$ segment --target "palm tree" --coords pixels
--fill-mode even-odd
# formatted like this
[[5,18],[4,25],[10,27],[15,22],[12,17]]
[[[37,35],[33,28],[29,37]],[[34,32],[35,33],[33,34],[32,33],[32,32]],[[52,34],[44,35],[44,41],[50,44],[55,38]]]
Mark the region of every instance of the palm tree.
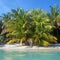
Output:
[[[60,8],[56,5],[55,6],[50,6],[51,7],[50,13],[48,13],[48,17],[49,17],[51,23],[54,26],[54,29],[53,30],[54,33],[53,34],[56,36],[57,36],[58,39],[59,39],[59,33],[58,30],[59,30],[59,25],[58,24],[59,24],[59,20],[60,20],[59,15],[60,15]],[[55,32],[54,31],[55,31]]]
[[[25,26],[24,25],[26,24],[25,13],[24,10],[19,8],[16,11],[15,9],[12,9],[12,12],[10,13],[10,16],[8,14],[4,15],[3,19],[5,24],[5,30],[7,32],[8,31],[9,33],[7,35],[8,38],[9,36],[11,37],[14,38],[13,40],[13,42],[17,41],[17,39],[20,41],[20,40],[23,40],[24,37],[25,37],[25,33],[24,33],[25,31],[24,31],[24,28]],[[6,18],[6,15],[8,16],[8,18]],[[8,19],[10,17],[10,19]],[[14,40],[15,39],[15,41]],[[7,20],[7,21],[6,20]],[[6,22],[5,21],[6,21]],[[16,38],[16,39],[15,39]]]
[[40,9],[36,9],[36,10],[33,9],[26,12],[22,9],[18,8],[19,9],[14,10],[16,9],[12,9],[12,12],[8,13],[10,14],[5,14],[3,17],[4,24],[5,28],[4,27],[5,31],[8,31],[8,34],[6,34],[6,37],[10,37],[13,38],[6,43],[8,44],[16,42],[20,42],[21,45],[23,41],[30,40],[28,41],[32,40],[33,44],[37,45],[41,46],[39,45],[43,46],[47,46],[51,43],[54,42],[52,43],[56,43],[57,39],[53,36],[50,34],[50,32],[53,27],[50,23],[50,21],[46,13]]
[[[38,45],[45,45],[43,44],[48,45],[49,45],[51,41],[52,42],[56,42],[57,39],[53,36],[52,37],[49,33],[51,30],[53,26],[49,23],[49,20],[45,12],[44,14],[43,11],[40,9],[36,9],[38,10],[32,10],[27,12],[27,13],[30,18],[29,17],[30,21],[30,26],[33,28],[30,29],[29,30],[33,31],[31,33],[33,34],[31,36],[34,38],[32,39],[35,45],[35,43]],[[49,42],[49,40],[50,35],[52,38],[51,40],[51,37]],[[30,30],[32,29],[34,30]],[[46,37],[47,37],[47,38],[46,39]],[[53,38],[54,38],[54,39],[53,40]]]

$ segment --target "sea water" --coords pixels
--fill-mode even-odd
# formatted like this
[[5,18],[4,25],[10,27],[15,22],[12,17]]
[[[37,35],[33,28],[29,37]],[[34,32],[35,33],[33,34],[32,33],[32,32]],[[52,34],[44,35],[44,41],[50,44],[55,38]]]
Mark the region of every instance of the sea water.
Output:
[[37,52],[39,51],[35,52],[31,52],[27,51],[26,52],[20,51],[16,51],[12,50],[14,51],[10,50],[11,51],[0,50],[0,60],[60,60],[60,52]]

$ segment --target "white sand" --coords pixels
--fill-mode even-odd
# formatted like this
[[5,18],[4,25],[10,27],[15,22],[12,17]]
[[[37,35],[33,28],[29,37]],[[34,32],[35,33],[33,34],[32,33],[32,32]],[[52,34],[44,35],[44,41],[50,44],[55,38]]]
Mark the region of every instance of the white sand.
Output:
[[26,46],[19,46],[18,44],[16,45],[5,45],[1,47],[0,48],[0,49],[7,50],[13,50],[26,51],[42,51],[46,52],[51,51],[59,51],[60,53],[60,47],[42,47],[32,46],[34,47]]

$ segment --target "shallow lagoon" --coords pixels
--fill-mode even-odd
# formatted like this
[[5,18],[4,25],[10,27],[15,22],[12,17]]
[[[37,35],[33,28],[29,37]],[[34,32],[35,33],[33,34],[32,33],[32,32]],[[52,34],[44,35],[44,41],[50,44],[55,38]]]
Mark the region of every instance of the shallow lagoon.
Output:
[[39,51],[35,52],[25,51],[26,52],[20,51],[13,50],[15,51],[11,50],[8,51],[4,50],[0,50],[0,60],[59,60],[60,58],[60,52],[37,52]]

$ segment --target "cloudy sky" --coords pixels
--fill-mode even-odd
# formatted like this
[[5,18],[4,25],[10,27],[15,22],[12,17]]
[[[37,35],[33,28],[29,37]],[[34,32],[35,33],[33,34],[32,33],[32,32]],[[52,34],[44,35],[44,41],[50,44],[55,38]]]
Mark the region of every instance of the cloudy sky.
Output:
[[56,4],[60,6],[60,0],[0,0],[0,15],[2,15],[4,13],[11,11],[11,9],[16,9],[18,7],[25,9],[24,10],[32,9],[35,8],[33,9],[40,8],[41,8],[45,10],[49,11],[50,7],[49,9],[49,6],[56,5]]

